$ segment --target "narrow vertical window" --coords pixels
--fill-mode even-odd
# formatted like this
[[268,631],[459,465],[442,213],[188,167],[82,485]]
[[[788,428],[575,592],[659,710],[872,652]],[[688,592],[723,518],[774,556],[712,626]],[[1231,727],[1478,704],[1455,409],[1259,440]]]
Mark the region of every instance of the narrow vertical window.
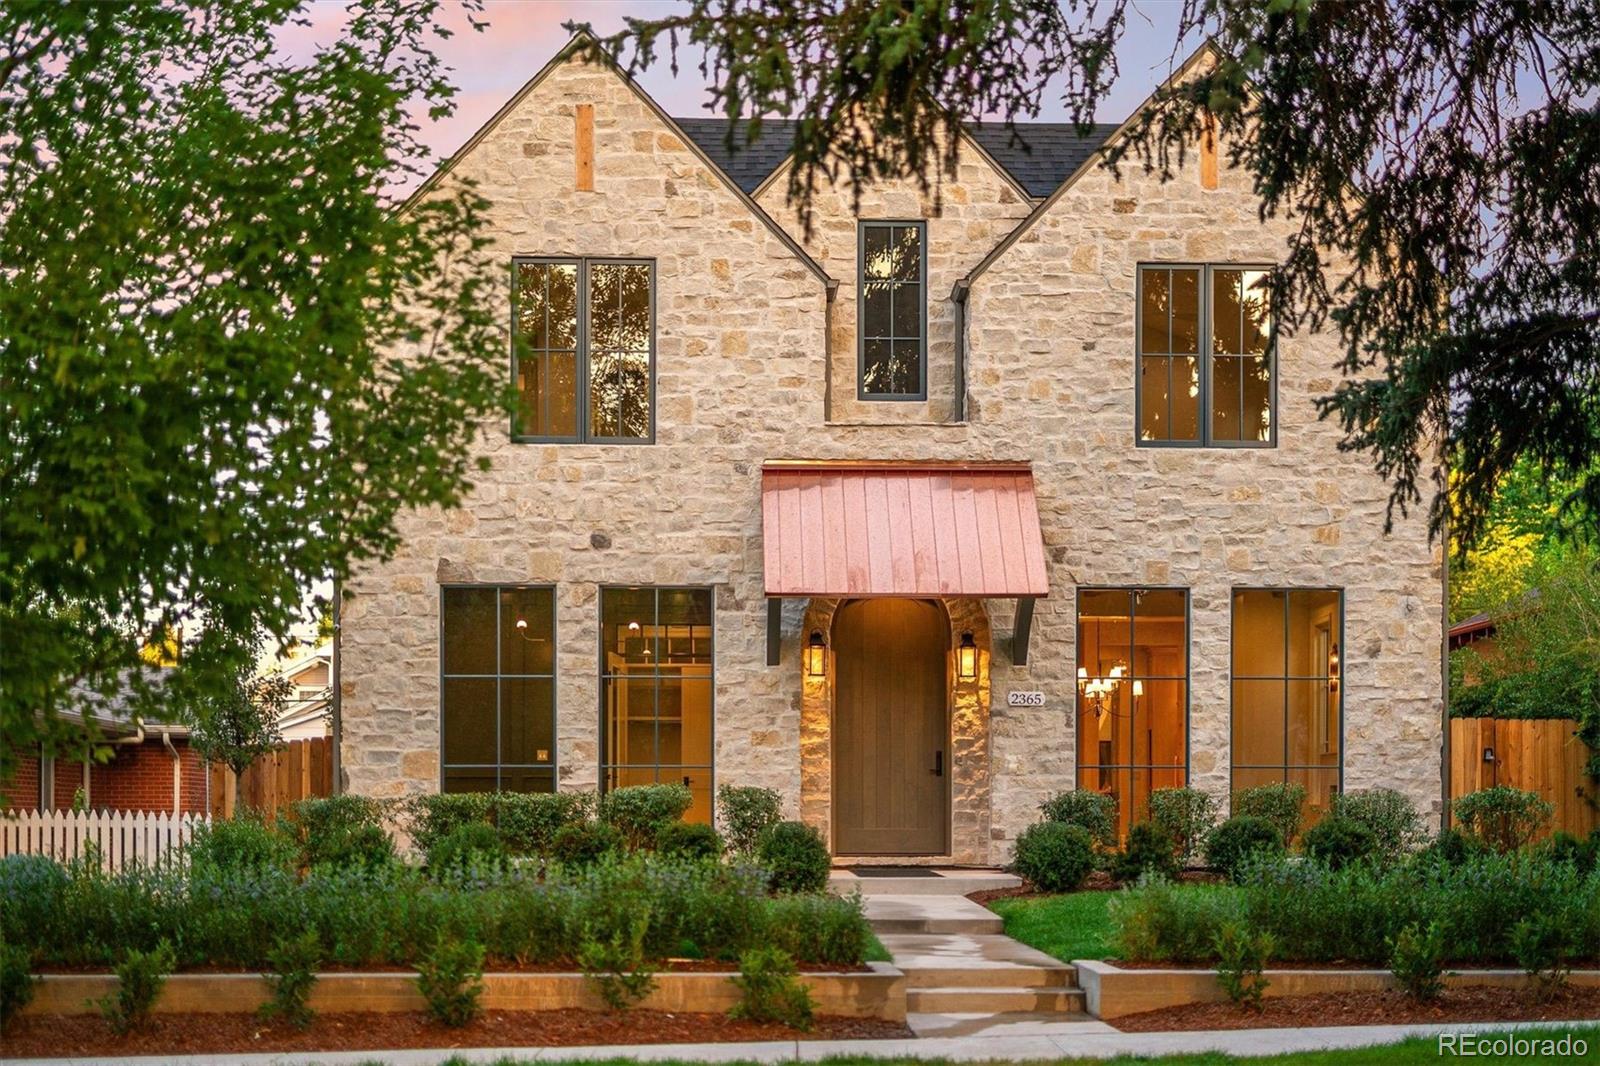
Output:
[[513,315],[513,371],[519,393],[512,430],[515,439],[533,441],[627,443],[649,441],[653,435],[653,369],[654,341],[653,270],[650,263],[586,259],[565,260],[517,259],[514,264]]
[[454,586],[442,589],[441,646],[441,787],[444,792],[508,791],[550,792],[555,786],[554,590],[550,588]]
[[711,820],[713,691],[713,597],[710,589],[690,588],[618,587],[601,589],[601,679],[602,787],[608,789],[637,784],[679,782],[689,787],[694,802],[686,817],[703,823]]
[[1240,589],[1233,593],[1232,668],[1232,789],[1233,793],[1272,782],[1295,782],[1306,787],[1307,822],[1319,817],[1341,788],[1343,619],[1341,591],[1333,590]]
[[1148,802],[1152,791],[1186,785],[1188,765],[1188,598],[1184,589],[1083,589],[1078,596],[1077,649],[1078,724],[1077,787],[1102,792],[1116,799],[1119,832],[1148,817]]
[[858,395],[861,399],[921,399],[926,397],[926,284],[925,227],[923,223],[862,222],[860,230],[858,325],[860,352]]
[[1148,265],[1140,268],[1138,277],[1137,376],[1137,440],[1144,445],[1269,446],[1275,441],[1274,338],[1268,271],[1245,267]]

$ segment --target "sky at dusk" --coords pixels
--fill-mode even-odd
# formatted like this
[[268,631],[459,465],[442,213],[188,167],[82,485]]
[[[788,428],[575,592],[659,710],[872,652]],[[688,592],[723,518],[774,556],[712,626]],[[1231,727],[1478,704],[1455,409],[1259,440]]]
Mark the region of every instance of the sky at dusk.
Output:
[[[442,157],[453,153],[570,38],[563,22],[591,23],[600,34],[622,29],[624,16],[647,18],[667,15],[684,6],[671,0],[489,0],[482,15],[490,25],[480,33],[472,31],[461,11],[447,7],[447,21],[456,35],[438,43],[437,53],[450,65],[459,92],[455,114],[441,121],[425,123],[425,141]],[[1179,5],[1177,0],[1133,0],[1118,56],[1122,73],[1096,117],[1103,121],[1122,121],[1170,70]],[[642,74],[638,80],[670,115],[691,117],[707,115],[705,85],[697,68],[699,56],[686,51],[680,55],[680,72],[675,78],[664,60]],[[336,35],[344,13],[340,0],[318,0],[310,7],[311,28],[291,34],[303,40],[286,42],[292,47]],[[1039,120],[1061,121],[1067,118],[1058,98],[1048,103]],[[1187,47],[1176,58],[1180,62],[1190,51]]]

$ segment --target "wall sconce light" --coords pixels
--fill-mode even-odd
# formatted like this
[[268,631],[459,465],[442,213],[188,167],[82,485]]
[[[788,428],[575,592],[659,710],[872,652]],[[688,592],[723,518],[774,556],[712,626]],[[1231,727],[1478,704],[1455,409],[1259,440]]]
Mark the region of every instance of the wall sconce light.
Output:
[[1483,747],[1482,761],[1485,763],[1494,763],[1496,759],[1493,747]]
[[804,652],[806,673],[809,677],[818,678],[825,676],[826,668],[825,654],[826,648],[821,631],[813,630]]
[[969,631],[962,634],[958,652],[958,679],[962,681],[971,681],[976,679],[978,651],[975,645],[973,634]]

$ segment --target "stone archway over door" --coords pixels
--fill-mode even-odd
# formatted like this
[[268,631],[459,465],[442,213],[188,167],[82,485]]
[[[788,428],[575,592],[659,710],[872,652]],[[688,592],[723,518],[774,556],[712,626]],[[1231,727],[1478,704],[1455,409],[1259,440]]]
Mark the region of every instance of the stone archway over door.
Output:
[[835,852],[842,855],[934,855],[948,853],[950,838],[950,762],[947,657],[949,623],[940,604],[921,600],[883,598],[852,601],[838,609],[833,626],[836,690],[832,736]]

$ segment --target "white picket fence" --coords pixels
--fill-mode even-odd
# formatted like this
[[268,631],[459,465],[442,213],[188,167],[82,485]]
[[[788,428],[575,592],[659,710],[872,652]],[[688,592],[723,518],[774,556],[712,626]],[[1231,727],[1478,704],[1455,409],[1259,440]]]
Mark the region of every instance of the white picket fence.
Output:
[[77,812],[56,810],[0,814],[0,856],[15,854],[43,854],[64,863],[96,853],[105,871],[118,871],[137,866],[150,866],[175,861],[198,827],[210,821],[205,815],[118,811]]

